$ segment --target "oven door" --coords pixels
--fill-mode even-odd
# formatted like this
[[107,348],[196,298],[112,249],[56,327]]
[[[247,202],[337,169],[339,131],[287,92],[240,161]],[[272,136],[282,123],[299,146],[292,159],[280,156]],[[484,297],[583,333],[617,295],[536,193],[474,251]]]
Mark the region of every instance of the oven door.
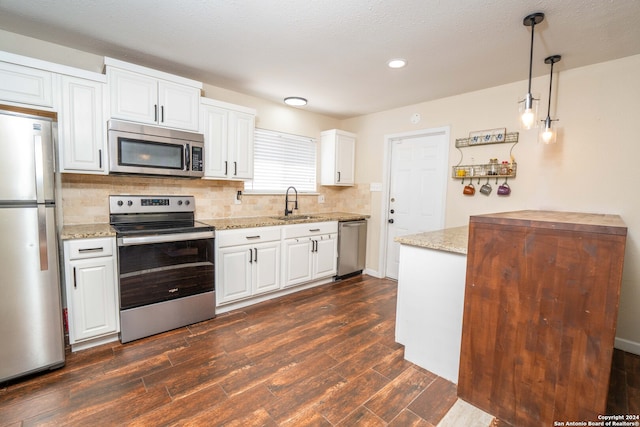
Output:
[[118,251],[120,298],[120,309],[125,310],[202,293],[214,291],[214,231],[127,237],[118,237]]

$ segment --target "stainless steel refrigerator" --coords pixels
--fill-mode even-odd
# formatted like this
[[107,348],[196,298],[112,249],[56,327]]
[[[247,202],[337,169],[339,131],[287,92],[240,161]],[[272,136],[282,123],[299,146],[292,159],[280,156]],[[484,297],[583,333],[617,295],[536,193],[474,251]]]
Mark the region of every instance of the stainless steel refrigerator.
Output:
[[65,360],[57,240],[55,223],[54,176],[54,154],[53,137],[56,126],[55,122],[45,117],[18,113],[0,109],[0,382],[42,370],[50,369],[64,365]]

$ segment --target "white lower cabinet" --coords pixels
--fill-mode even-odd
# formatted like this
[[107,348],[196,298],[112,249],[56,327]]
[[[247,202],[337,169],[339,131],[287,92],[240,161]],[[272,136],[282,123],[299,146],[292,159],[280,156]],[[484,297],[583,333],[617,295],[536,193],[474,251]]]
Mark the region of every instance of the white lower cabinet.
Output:
[[86,239],[68,240],[64,242],[65,276],[65,285],[68,315],[69,339],[73,351],[112,341],[117,340],[119,329],[118,302],[116,273],[117,269],[115,238],[92,238]]
[[283,261],[282,265],[283,277],[283,287],[288,287],[312,281],[334,276],[337,271],[337,222],[324,222],[322,223],[311,223],[286,226],[283,232]]
[[234,230],[224,230],[216,232],[216,297],[218,305],[266,293],[280,288],[280,250],[281,246],[280,227],[265,227]]
[[303,289],[331,281],[337,272],[337,240],[338,222],[325,222],[216,231],[216,301],[218,313],[250,305],[265,300],[297,291],[296,286]]

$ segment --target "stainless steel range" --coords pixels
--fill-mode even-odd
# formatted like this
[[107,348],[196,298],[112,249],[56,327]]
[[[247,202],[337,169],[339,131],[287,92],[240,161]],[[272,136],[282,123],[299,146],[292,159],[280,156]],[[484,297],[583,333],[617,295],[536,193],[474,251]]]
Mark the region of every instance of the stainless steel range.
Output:
[[193,196],[143,196],[122,195],[110,197],[110,222],[117,234],[120,305],[121,342],[127,342],[215,317],[214,252],[214,227],[195,221],[195,200]]

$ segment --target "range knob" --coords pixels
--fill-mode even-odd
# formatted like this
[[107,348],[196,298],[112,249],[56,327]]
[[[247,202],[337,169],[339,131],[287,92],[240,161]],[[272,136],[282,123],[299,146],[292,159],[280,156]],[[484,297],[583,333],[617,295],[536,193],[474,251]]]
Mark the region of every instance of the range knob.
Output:
[[185,206],[186,204],[188,206],[190,203],[189,199],[188,201],[187,199],[185,202]]
[[132,200],[128,200],[127,203],[128,206],[132,206],[133,205],[133,201]]
[[118,200],[117,203],[118,206],[123,206],[123,204],[124,204],[122,200]]
[[182,205],[182,201],[180,200],[179,199],[177,203],[179,207],[180,206]]

